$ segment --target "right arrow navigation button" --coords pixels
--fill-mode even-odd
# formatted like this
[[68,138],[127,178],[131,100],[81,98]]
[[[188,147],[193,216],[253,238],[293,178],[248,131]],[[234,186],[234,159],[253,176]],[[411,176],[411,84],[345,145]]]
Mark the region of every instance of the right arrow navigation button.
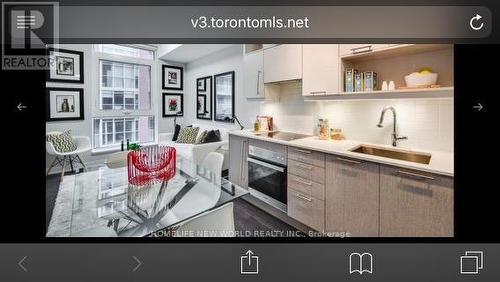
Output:
[[132,257],[136,263],[136,265],[132,270],[132,272],[135,272],[141,267],[142,263],[136,256],[132,256]]
[[482,104],[478,102],[478,103],[473,106],[473,109],[479,112],[480,111],[482,111],[483,107],[483,105]]

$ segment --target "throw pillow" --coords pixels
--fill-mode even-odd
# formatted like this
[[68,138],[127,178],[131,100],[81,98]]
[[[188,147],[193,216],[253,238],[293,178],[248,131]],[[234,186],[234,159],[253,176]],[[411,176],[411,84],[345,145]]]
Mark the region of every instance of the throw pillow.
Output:
[[196,140],[195,144],[200,144],[204,143],[205,138],[208,132],[206,131],[208,130],[204,130],[203,132],[199,134],[197,139]]
[[67,130],[59,134],[50,134],[46,136],[46,140],[51,143],[54,147],[55,150],[60,153],[65,153],[74,151],[78,148],[74,141],[71,135],[71,130]]
[[220,131],[218,130],[210,130],[207,134],[203,141],[203,143],[208,143],[221,141],[220,136]]
[[176,143],[180,143],[193,144],[195,143],[196,139],[199,129],[198,127],[185,127],[180,130],[178,138],[176,141]]
[[172,141],[176,141],[178,138],[178,137],[181,127],[180,125],[176,124],[175,127],[173,136]]

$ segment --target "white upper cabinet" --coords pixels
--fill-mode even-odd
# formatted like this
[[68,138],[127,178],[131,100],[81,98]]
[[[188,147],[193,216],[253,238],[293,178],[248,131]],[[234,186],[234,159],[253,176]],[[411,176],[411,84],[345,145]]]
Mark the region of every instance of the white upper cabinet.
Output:
[[282,81],[297,80],[302,78],[302,45],[298,44],[282,44],[268,49],[264,49],[264,83],[278,82]]
[[340,55],[341,57],[346,56],[359,54],[372,52],[378,50],[390,47],[395,45],[397,44],[340,44]]
[[265,99],[264,90],[264,56],[262,50],[257,50],[244,55],[244,94],[246,98],[261,99],[259,98]]
[[302,89],[303,96],[337,94],[340,90],[340,69],[339,64],[340,60],[339,55],[339,44],[303,44],[303,58]]

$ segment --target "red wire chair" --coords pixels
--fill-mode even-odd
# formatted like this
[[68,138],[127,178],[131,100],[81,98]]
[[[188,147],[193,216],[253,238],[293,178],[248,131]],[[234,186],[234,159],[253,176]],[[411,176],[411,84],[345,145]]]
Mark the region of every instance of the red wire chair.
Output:
[[128,180],[130,184],[141,186],[154,184],[160,182],[167,181],[176,175],[176,151],[174,147],[158,146],[147,147],[135,151],[128,152],[127,163],[128,161]]

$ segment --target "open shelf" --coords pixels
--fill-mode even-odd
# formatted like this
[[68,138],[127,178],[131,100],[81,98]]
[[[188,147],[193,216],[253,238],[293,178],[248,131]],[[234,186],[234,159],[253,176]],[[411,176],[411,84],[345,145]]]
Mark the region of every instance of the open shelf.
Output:
[[[341,93],[330,95],[329,99],[339,100],[352,99],[386,99],[409,98],[442,98],[453,97],[453,88],[454,82],[453,75],[453,45],[447,44],[401,44],[366,53],[346,55],[341,58],[341,69],[342,75],[341,82]],[[345,88],[344,81],[344,73],[347,68],[354,68],[361,72],[368,71],[373,71],[377,73],[378,79],[378,84],[377,88],[380,89],[382,81],[394,81],[396,90],[388,91],[377,90],[368,92],[342,92]],[[433,71],[439,75],[437,83],[442,87],[436,88],[398,89],[398,87],[406,85],[404,77],[409,74],[418,71],[425,67],[430,67]]]
[[336,94],[324,95],[308,96],[304,96],[305,101],[328,100],[354,100],[361,99],[359,100],[372,99],[399,99],[403,98],[408,99],[416,99],[443,98],[453,98],[454,87],[440,87],[438,88],[429,88],[407,89],[401,89],[382,91],[382,90],[366,92],[345,92]]

